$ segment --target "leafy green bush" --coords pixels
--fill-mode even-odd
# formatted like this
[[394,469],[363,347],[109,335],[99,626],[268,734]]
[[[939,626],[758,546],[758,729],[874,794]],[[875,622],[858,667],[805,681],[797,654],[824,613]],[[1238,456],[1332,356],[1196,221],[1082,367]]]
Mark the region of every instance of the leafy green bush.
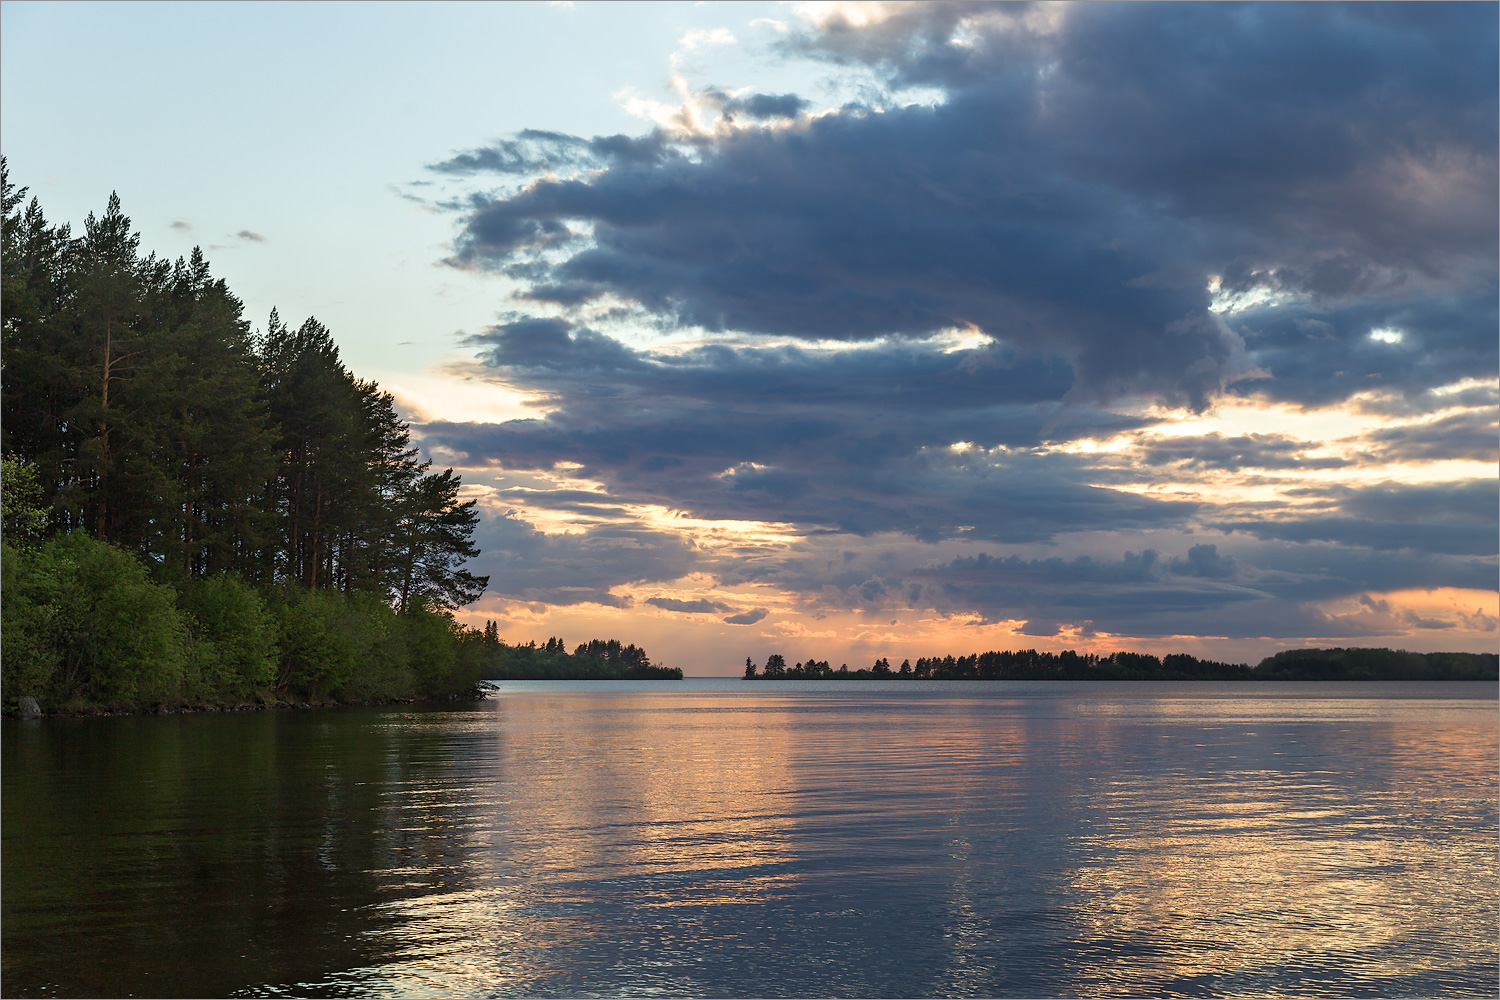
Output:
[[4,593],[0,606],[0,687],[7,705],[15,705],[23,696],[45,700],[53,679],[60,667],[61,657],[55,638],[60,582],[51,562],[36,550],[16,548],[5,542],[0,544],[0,592]]
[[185,662],[186,628],[176,606],[174,589],[151,582],[144,563],[126,551],[78,532],[56,537],[33,552],[6,547],[4,554],[5,697],[9,701],[30,694],[54,706],[75,698],[124,708],[169,701],[177,696]]
[[186,627],[175,605],[175,590],[150,581],[145,565],[131,553],[78,532],[52,539],[43,549],[57,557],[63,582],[62,617],[65,630],[63,665],[66,678],[82,682],[78,695],[126,708],[170,700],[176,695],[185,662]]
[[260,596],[238,577],[226,574],[195,579],[182,585],[178,606],[187,614],[190,634],[187,694],[200,701],[241,700],[270,689],[275,683],[279,657],[276,621]]
[[421,607],[413,607],[400,617],[401,629],[405,652],[422,694],[437,695],[445,692],[458,665],[458,644],[454,635],[454,621],[451,615]]
[[329,695],[346,684],[353,674],[359,649],[347,624],[346,603],[339,593],[307,590],[286,585],[278,590],[272,603],[272,611],[277,623],[280,659],[276,685],[278,689],[312,698]]
[[40,538],[45,528],[48,508],[42,501],[42,491],[37,479],[35,466],[7,455],[0,458],[0,527],[7,542],[24,544]]

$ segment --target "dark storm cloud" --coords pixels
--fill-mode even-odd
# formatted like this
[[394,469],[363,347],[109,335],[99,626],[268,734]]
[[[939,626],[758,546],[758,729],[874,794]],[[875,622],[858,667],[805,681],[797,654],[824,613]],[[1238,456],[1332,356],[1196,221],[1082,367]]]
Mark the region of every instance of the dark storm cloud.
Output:
[[483,347],[480,356],[498,368],[556,369],[576,376],[577,371],[607,370],[640,366],[635,354],[613,339],[555,318],[519,317],[510,322],[498,325],[481,334],[468,338],[469,343]]
[[[1208,311],[1207,278],[1219,273],[1227,291],[1261,286],[1341,302],[1458,293],[1464,334],[1493,313],[1495,242],[1495,10],[1487,5],[1437,11],[1292,5],[1077,5],[1063,9],[1056,32],[1026,29],[1023,9],[919,5],[872,29],[830,26],[790,42],[801,51],[868,65],[895,84],[939,86],[944,104],[884,109],[852,107],[782,128],[642,139],[644,151],[600,152],[607,142],[532,133],[454,159],[442,169],[510,172],[588,162],[607,164],[598,174],[544,179],[508,196],[477,196],[469,203],[455,261],[527,275],[530,297],[570,307],[608,294],[676,322],[778,336],[861,339],[973,324],[1013,345],[1065,357],[1076,371],[1075,397],[1101,400],[1138,391],[1197,404],[1249,367],[1239,333]],[[1276,376],[1312,381],[1350,368],[1337,356],[1278,363]]]
[[566,134],[541,130],[529,129],[491,145],[460,153],[429,167],[438,173],[461,176],[483,173],[526,176],[541,172],[594,167],[611,164],[653,163],[667,157],[680,155],[679,148],[658,131],[642,136],[611,135],[584,139]]
[[992,619],[1025,618],[1024,634],[1053,635],[1062,627],[1090,623],[1094,629],[1139,634],[1181,634],[1183,622],[1191,620],[1195,631],[1224,634],[1247,605],[1272,603],[1275,597],[1263,590],[1232,579],[1236,572],[1233,558],[1218,554],[1215,544],[1193,546],[1186,558],[1163,559],[1156,551],[1128,552],[1118,560],[1102,560],[1085,557],[1024,560],[1015,556],[996,558],[983,554],[916,571],[909,576],[923,582],[923,599],[938,609],[975,609]]
[[785,118],[793,118],[810,106],[810,102],[792,93],[773,95],[756,93],[737,97],[725,97],[719,105],[723,112],[730,117],[741,116],[761,121]]
[[1176,464],[1180,466],[1238,471],[1245,468],[1275,470],[1340,468],[1351,464],[1350,460],[1337,457],[1307,457],[1306,451],[1319,447],[1319,443],[1299,441],[1285,436],[1255,434],[1232,437],[1213,434],[1200,437],[1174,437],[1151,442],[1140,451],[1141,459],[1148,465]]
[[[580,475],[606,482],[614,492],[708,517],[787,521],[812,529],[868,534],[893,530],[928,540],[956,535],[1016,542],[1048,539],[1058,532],[1085,528],[1157,526],[1178,521],[1196,508],[1190,503],[1155,500],[1087,485],[1087,467],[1065,456],[1040,457],[1030,452],[1046,438],[1119,432],[1141,422],[1077,406],[1058,419],[1054,402],[1067,387],[1067,370],[1053,359],[1022,356],[1004,348],[944,352],[932,344],[905,342],[864,349],[809,351],[793,347],[751,349],[710,346],[674,355],[641,355],[606,337],[553,320],[519,320],[485,333],[492,363],[500,364],[514,383],[553,399],[556,408],[545,418],[479,425],[432,423],[416,428],[423,444],[445,448],[470,464],[494,463],[510,469],[549,469],[561,462],[578,463]],[[598,504],[598,494],[585,494],[572,501]],[[954,452],[958,441],[974,449]]]
[[1318,602],[1350,597],[1366,590],[1379,592],[1447,587],[1494,591],[1497,574],[1495,555],[1461,556],[1432,553],[1413,549],[1374,549],[1327,542],[1287,542],[1274,539],[1247,543],[1236,536],[1234,544],[1240,549],[1243,562],[1256,566],[1256,587],[1289,602]]
[[[1207,313],[1203,288],[1140,288],[1129,283],[1192,238],[1171,220],[1141,222],[1135,207],[1065,178],[1039,176],[1019,186],[992,182],[1009,167],[964,150],[973,123],[949,121],[940,110],[913,108],[879,115],[829,116],[788,132],[745,133],[721,140],[705,163],[681,159],[647,167],[617,167],[591,179],[541,181],[508,199],[490,200],[470,213],[456,259],[532,276],[528,297],[569,307],[608,294],[627,299],[683,324],[787,336],[859,340],[887,334],[925,335],[951,326],[977,325],[1018,347],[1068,357],[1092,398],[1143,390],[1198,400],[1243,366],[1235,336]],[[524,268],[532,251],[566,252],[566,258],[534,273]],[[862,177],[873,161],[882,165],[875,178]]]
[[1411,395],[1382,395],[1357,400],[1357,408],[1360,412],[1387,417],[1414,417],[1450,408],[1471,409],[1486,408],[1492,410],[1500,409],[1500,386],[1493,384],[1472,384],[1462,388],[1453,387]]
[[[925,541],[957,536],[1013,542],[1045,541],[1064,531],[1161,527],[1178,523],[1198,508],[1190,502],[1156,500],[1088,485],[1059,464],[1025,454],[1001,461],[970,461],[947,452],[911,454],[898,428],[849,426],[815,413],[764,414],[674,406],[667,400],[647,419],[626,409],[613,425],[577,424],[553,418],[492,425],[428,424],[418,428],[422,444],[462,455],[466,463],[494,462],[511,469],[548,468],[559,462],[578,462],[579,474],[606,481],[613,495],[628,494],[634,502],[657,503],[701,517],[791,522],[807,530],[836,531],[860,535],[897,531]],[[535,502],[551,502],[544,493]]]
[[[1218,635],[1240,638],[1387,634],[1401,623],[1329,618],[1316,604],[1397,590],[1462,587],[1493,590],[1496,568],[1495,556],[1452,556],[1410,549],[1380,550],[1321,542],[1290,542],[1227,534],[1220,543],[1182,540],[1163,553],[1151,549],[1119,555],[1036,558],[986,553],[932,562],[921,559],[920,550],[902,551],[885,546],[841,553],[808,545],[794,553],[754,558],[731,565],[706,563],[704,568],[728,582],[758,581],[799,596],[809,610],[859,609],[875,617],[908,608],[979,617],[979,623],[1025,620],[1025,634],[1054,635],[1064,626],[1133,635]],[[1445,627],[1463,624],[1455,617]]]
[[765,608],[756,608],[749,611],[730,616],[721,620],[726,624],[739,625],[754,625],[766,618],[770,611]]
[[1490,409],[1461,412],[1427,423],[1383,428],[1367,436],[1367,440],[1384,460],[1402,462],[1428,461],[1447,459],[1466,459],[1493,464],[1500,460],[1500,412]]
[[1326,491],[1335,506],[1332,513],[1284,519],[1220,522],[1219,528],[1245,532],[1258,538],[1300,542],[1328,542],[1380,551],[1402,549],[1470,556],[1494,556],[1497,546],[1496,513],[1500,506],[1500,493],[1494,480],[1407,486],[1395,485],[1354,490],[1346,488]]
[[1151,194],[1165,211],[1232,226],[1262,246],[1225,269],[1232,283],[1265,266],[1305,289],[1338,296],[1389,282],[1380,269],[1397,266],[1440,275],[1465,256],[1491,279],[1495,243],[1496,9],[1455,5],[1163,4],[1073,5],[1053,14],[1016,6],[914,4],[874,27],[859,30],[837,20],[786,42],[799,50],[873,67],[897,84],[936,86],[961,97],[1000,95],[1046,113],[1035,118],[1032,139],[1056,151],[1061,165],[1114,188]]
[[595,603],[618,607],[628,606],[628,600],[608,593],[612,587],[644,581],[671,580],[690,572],[695,560],[690,543],[678,535],[629,526],[601,525],[577,534],[544,534],[518,516],[491,516],[482,520],[474,538],[483,553],[473,562],[474,571],[490,575],[490,591],[516,599],[555,605]]
[[[1328,404],[1371,390],[1400,394],[1414,412],[1456,404],[1456,399],[1430,396],[1428,390],[1482,374],[1492,375],[1500,365],[1500,350],[1495,333],[1500,317],[1493,288],[1478,294],[1451,293],[1439,296],[1362,300],[1338,304],[1293,303],[1247,310],[1234,320],[1255,360],[1271,377],[1246,383],[1246,387],[1269,398],[1305,404]],[[1378,330],[1401,336],[1397,343],[1383,342],[1370,336]]]

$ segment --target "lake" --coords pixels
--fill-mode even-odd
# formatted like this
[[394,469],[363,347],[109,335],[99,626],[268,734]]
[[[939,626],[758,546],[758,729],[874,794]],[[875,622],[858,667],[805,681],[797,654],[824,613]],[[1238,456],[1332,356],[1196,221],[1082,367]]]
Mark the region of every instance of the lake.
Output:
[[1497,984],[1497,685],[1482,683],[1299,684],[955,682],[753,682],[695,679],[679,682],[507,682],[479,705],[18,721],[0,724],[3,824],[0,828],[0,988],[6,996],[99,995],[1310,996],[1495,996]]

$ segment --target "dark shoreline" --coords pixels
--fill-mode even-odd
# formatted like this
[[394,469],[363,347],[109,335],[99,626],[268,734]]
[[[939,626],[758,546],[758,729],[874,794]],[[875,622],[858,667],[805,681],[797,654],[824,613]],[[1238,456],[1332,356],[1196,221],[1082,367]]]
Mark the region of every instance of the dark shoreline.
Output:
[[[839,682],[872,681],[904,683],[914,681],[952,683],[1183,683],[1255,685],[1277,683],[1337,683],[1341,684],[1388,683],[1500,683],[1500,678],[1474,677],[1268,677],[1230,678],[1171,677],[1121,677],[1115,676],[1075,677],[883,677],[852,673],[848,676],[812,677],[808,676],[733,678],[746,681],[796,681]],[[711,679],[731,679],[733,675],[719,675]]]
[[248,702],[217,705],[160,705],[133,709],[102,706],[86,706],[73,711],[65,710],[26,712],[16,705],[6,705],[3,719],[21,721],[44,718],[59,719],[107,718],[137,716],[197,715],[248,713],[271,711],[312,711],[345,708],[399,705],[442,705],[485,701],[489,691],[476,687],[473,691],[434,697],[376,699],[345,701],[296,702],[290,701]]
[[883,681],[928,680],[1025,681],[1216,681],[1220,682],[1311,681],[1434,681],[1441,680],[1500,681],[1500,655],[1493,653],[1433,652],[1420,653],[1377,647],[1287,649],[1265,658],[1255,665],[1204,660],[1187,654],[1157,655],[1119,651],[1104,655],[1066,650],[1055,653],[1028,649],[974,653],[963,656],[923,657],[894,666],[883,656],[869,668],[850,670],[846,663],[835,671],[829,662],[810,659],[790,666],[780,654],[772,654],[761,669],[747,657],[743,678],[747,680],[870,680]]

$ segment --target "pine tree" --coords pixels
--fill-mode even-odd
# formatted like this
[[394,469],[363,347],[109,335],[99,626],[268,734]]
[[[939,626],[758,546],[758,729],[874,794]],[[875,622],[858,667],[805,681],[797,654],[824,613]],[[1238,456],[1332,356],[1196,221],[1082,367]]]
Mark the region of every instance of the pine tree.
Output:
[[488,584],[488,577],[477,576],[462,568],[463,563],[480,552],[471,539],[478,522],[475,500],[459,501],[461,481],[450,468],[441,473],[432,473],[421,476],[405,500],[399,538],[404,548],[398,608],[404,610],[414,603],[434,603],[451,609],[477,601]]

